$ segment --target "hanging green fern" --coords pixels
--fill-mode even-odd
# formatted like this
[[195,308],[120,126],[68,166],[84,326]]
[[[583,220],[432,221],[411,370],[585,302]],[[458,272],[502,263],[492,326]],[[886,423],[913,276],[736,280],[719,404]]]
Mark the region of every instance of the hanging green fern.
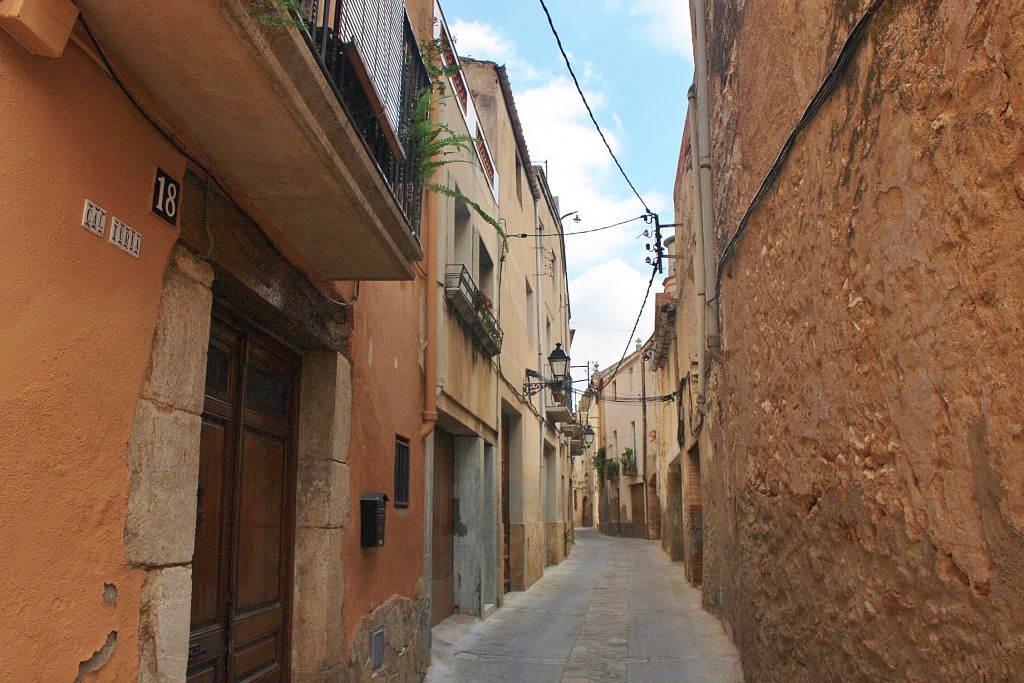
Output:
[[508,251],[508,235],[498,220],[485,211],[479,204],[460,191],[447,185],[431,181],[439,169],[452,163],[472,163],[472,154],[463,155],[473,150],[477,140],[471,136],[458,134],[447,124],[434,120],[434,113],[438,104],[453,96],[447,90],[445,80],[459,72],[460,68],[456,65],[442,65],[441,55],[444,49],[439,39],[421,43],[431,85],[422,89],[419,93],[410,119],[408,137],[418,176],[427,188],[439,194],[464,202],[487,223],[493,227],[502,239],[502,251]]
[[302,20],[294,18],[293,13],[303,14],[307,12],[301,0],[253,0],[240,14],[248,15],[259,25],[280,31],[290,27],[302,29],[306,27]]

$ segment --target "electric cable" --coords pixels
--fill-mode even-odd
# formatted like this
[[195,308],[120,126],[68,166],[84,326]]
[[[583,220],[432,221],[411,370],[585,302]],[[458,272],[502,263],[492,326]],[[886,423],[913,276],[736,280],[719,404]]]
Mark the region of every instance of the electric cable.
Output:
[[518,238],[535,237],[539,236],[544,237],[569,236],[585,234],[606,230],[617,227],[645,218],[649,214],[644,214],[617,223],[602,227],[578,231],[559,233],[526,233],[508,234],[510,238]]
[[641,307],[635,322],[629,336],[624,350],[620,360],[616,363],[615,368],[609,376],[605,378],[605,382],[610,382],[618,373],[622,366],[622,363],[629,354],[630,345],[633,344],[633,336],[637,330],[648,300],[655,279],[658,273],[658,269],[656,265],[652,268],[651,276],[649,279]]
[[540,0],[541,6],[547,18],[548,23],[557,43],[559,49],[571,77],[589,115],[599,135],[621,174],[648,214],[652,213],[650,209],[630,180],[618,159],[612,150],[584,94],[570,62],[559,35],[554,25],[553,20],[544,0]]
[[846,66],[852,58],[862,40],[868,25],[885,0],[874,0],[853,27],[838,54],[834,63],[807,106],[803,114],[783,145],[773,164],[769,169],[739,223],[734,233],[723,250],[717,266],[715,293],[708,303],[715,301],[720,296],[720,287],[725,264],[734,255],[737,244],[745,232],[752,216],[777,181],[789,156],[798,138],[837,89]]

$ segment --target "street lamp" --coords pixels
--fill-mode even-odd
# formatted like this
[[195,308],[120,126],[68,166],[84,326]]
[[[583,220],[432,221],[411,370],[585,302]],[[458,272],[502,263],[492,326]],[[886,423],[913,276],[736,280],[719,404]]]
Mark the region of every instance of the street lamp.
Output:
[[[555,350],[548,357],[552,379],[546,379],[538,372],[530,369],[526,369],[527,380],[523,386],[523,392],[527,397],[532,396],[545,388],[550,387],[560,390],[565,390],[570,358],[562,348],[562,344],[557,342]],[[539,381],[530,382],[531,377]]]
[[595,439],[595,432],[591,426],[588,423],[585,429],[584,429],[582,434],[583,438],[583,442],[586,448],[592,447]]
[[555,381],[563,381],[566,377],[568,373],[570,358],[562,348],[562,343],[556,343],[556,347],[548,357],[548,360],[552,376]]

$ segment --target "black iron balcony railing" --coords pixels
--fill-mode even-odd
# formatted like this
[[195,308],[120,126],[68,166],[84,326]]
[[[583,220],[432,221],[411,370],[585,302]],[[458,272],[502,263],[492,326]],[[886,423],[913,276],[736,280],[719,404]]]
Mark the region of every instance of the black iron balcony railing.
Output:
[[550,417],[556,421],[563,422],[570,420],[573,410],[573,406],[572,381],[571,376],[567,375],[560,385],[552,385],[548,387],[546,403],[547,412]]
[[485,356],[492,357],[500,352],[503,337],[503,333],[490,308],[489,300],[481,293],[464,265],[460,264],[451,264],[447,267],[445,282],[445,296],[451,307],[463,323],[478,347]]
[[358,131],[366,148],[392,192],[414,235],[419,235],[423,183],[418,173],[408,133],[415,104],[422,90],[430,85],[429,77],[409,22],[402,0],[305,0],[302,19],[307,23],[305,38],[333,89]]

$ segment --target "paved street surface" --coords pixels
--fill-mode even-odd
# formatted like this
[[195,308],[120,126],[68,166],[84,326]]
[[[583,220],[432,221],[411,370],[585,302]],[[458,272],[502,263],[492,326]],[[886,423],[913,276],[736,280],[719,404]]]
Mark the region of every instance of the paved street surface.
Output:
[[578,683],[596,681],[727,683],[743,681],[738,654],[716,619],[700,609],[700,593],[685,581],[681,564],[672,565],[658,542],[605,537],[593,529],[577,529],[577,544],[561,566],[547,568],[544,577],[525,592],[507,594],[505,605],[484,621],[456,614],[433,629],[433,662],[426,681],[436,683],[547,682]]

